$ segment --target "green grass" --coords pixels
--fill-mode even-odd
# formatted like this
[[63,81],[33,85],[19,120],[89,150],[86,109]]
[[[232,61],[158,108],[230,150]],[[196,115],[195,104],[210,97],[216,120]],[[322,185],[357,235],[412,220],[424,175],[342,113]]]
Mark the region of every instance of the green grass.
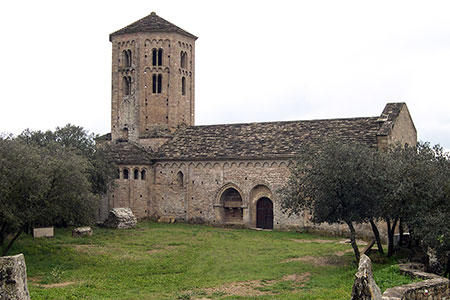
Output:
[[[9,254],[24,253],[26,261],[30,292],[32,300],[49,299],[152,299],[158,300],[173,299],[189,300],[200,299],[242,300],[246,299],[349,299],[356,267],[352,251],[338,257],[334,253],[351,250],[350,244],[337,243],[340,239],[292,232],[262,231],[215,228],[204,226],[180,224],[163,224],[143,222],[134,230],[114,230],[94,227],[94,236],[84,238],[71,238],[71,229],[57,229],[53,239],[33,239],[27,235],[18,240]],[[394,260],[378,259],[384,262],[373,266],[375,278],[381,289],[410,282],[409,278],[400,275]],[[241,285],[250,286],[251,294],[236,292]],[[283,276],[297,274],[301,280],[288,280]],[[317,243],[315,239],[330,239],[330,243]],[[220,287],[235,287],[233,291]],[[310,242],[299,242],[294,240],[310,240]],[[309,258],[305,260],[292,259],[302,257]],[[64,286],[48,287],[58,283]]]

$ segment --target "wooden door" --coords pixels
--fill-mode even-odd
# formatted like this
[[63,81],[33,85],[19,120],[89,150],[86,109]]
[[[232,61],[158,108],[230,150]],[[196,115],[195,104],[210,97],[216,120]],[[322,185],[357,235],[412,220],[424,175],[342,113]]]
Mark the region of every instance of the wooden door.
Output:
[[273,229],[273,204],[271,200],[265,197],[258,200],[257,205],[256,227],[258,228],[269,229]]

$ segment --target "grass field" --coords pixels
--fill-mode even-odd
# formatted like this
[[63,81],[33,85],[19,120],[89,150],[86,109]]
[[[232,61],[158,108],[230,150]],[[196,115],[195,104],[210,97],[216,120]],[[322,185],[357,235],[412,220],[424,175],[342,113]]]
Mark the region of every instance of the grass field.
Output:
[[[350,299],[353,277],[357,268],[350,245],[341,239],[288,232],[243,230],[218,228],[195,225],[141,222],[135,230],[114,230],[95,227],[93,237],[71,238],[71,229],[57,229],[53,239],[33,239],[26,235],[17,241],[10,254],[23,253],[26,259],[29,287],[32,300],[49,299],[179,299],[184,300],[229,299],[327,299]],[[381,289],[409,282],[409,278],[400,275],[394,261],[375,256],[375,261],[384,262],[375,264],[374,273],[376,280]]]

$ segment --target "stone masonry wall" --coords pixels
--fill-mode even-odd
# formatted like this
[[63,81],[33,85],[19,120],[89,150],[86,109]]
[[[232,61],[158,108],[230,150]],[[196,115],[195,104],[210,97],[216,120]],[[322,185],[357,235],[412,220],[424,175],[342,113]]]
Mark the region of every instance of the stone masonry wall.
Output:
[[[151,172],[149,166],[139,165],[132,165],[128,166],[121,166],[119,169],[121,178],[114,180],[114,190],[108,193],[109,203],[109,209],[126,207],[131,209],[137,218],[142,218],[148,216],[148,208],[150,196],[150,174]],[[129,170],[128,179],[124,179],[123,172],[124,168]],[[134,179],[134,170],[138,170],[138,178]],[[142,179],[142,171],[145,171],[145,179]]]
[[[157,136],[171,132],[182,126],[194,124],[195,89],[194,85],[195,63],[195,40],[186,36],[175,33],[143,33],[125,34],[113,37],[112,44],[112,103],[111,124],[112,140],[119,138],[126,138],[123,130],[127,127],[129,140],[135,141],[144,136]],[[152,55],[152,49],[163,49],[162,65],[153,66]],[[155,73],[162,75],[161,93],[153,93],[153,86],[152,77]],[[132,61],[131,66],[125,66],[122,51],[130,50],[132,54]],[[131,78],[131,90],[129,95],[124,95],[124,75]],[[181,52],[187,53],[187,66],[181,67]],[[181,89],[182,76],[186,81],[186,91],[183,96]]]
[[404,105],[401,110],[399,115],[395,122],[394,126],[392,129],[391,133],[388,137],[388,144],[393,145],[400,143],[403,147],[406,143],[407,145],[412,146],[416,145],[417,141],[417,133],[414,125],[406,105]]
[[262,197],[268,197],[274,204],[274,228],[282,228],[304,226],[304,218],[297,216],[289,217],[282,213],[277,192],[287,180],[289,173],[287,162],[283,161],[215,161],[193,162],[165,162],[157,163],[154,167],[154,189],[152,189],[151,210],[157,216],[172,215],[182,220],[198,219],[213,224],[223,224],[223,205],[220,201],[221,195],[229,188],[233,188],[241,194],[243,211],[242,224],[251,227],[256,227],[256,203]]

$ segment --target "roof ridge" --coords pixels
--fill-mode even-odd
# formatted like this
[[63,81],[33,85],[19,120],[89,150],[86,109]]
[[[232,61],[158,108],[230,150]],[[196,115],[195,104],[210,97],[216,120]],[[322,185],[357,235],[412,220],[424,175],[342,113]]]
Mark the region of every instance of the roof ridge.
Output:
[[151,12],[151,14],[144,17],[116,31],[110,34],[110,41],[112,41],[112,37],[118,35],[130,33],[147,32],[173,32],[181,34],[197,40],[197,37],[172,23],[159,16],[155,12]]
[[297,120],[275,121],[263,121],[259,122],[239,123],[232,123],[212,124],[198,125],[190,126],[186,127],[186,129],[202,127],[225,126],[251,125],[268,124],[274,124],[276,123],[281,124],[294,123],[305,122],[330,121],[354,120],[369,119],[377,119],[381,117],[379,116],[369,116],[367,117],[359,117],[337,118],[319,119],[301,120]]

